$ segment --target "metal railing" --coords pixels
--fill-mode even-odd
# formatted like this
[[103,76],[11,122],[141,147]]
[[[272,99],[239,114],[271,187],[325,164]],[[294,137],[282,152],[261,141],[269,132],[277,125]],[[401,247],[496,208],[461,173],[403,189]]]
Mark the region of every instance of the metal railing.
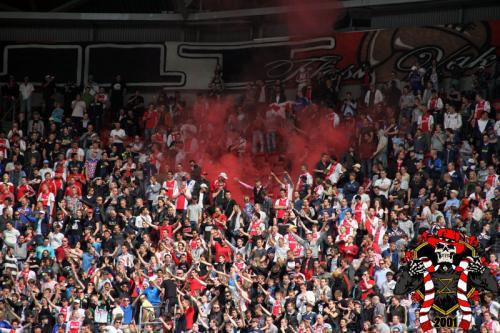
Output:
[[[6,130],[10,129],[10,125],[15,121],[16,117],[16,110],[18,109],[19,105],[19,101],[20,100],[16,99],[10,105],[9,109],[5,110],[3,110],[3,104],[2,107],[2,111],[0,119],[0,122],[4,128],[2,130]],[[10,115],[11,117],[11,121],[9,124],[8,116]]]

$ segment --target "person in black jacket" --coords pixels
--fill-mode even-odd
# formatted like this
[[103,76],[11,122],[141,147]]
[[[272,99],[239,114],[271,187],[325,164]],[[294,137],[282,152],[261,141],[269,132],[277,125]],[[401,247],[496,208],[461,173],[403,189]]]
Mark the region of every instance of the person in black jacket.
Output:
[[168,314],[173,311],[174,308],[177,303],[177,289],[176,280],[169,275],[167,275],[165,279],[161,284],[162,292],[165,298],[164,305],[165,303],[165,312]]

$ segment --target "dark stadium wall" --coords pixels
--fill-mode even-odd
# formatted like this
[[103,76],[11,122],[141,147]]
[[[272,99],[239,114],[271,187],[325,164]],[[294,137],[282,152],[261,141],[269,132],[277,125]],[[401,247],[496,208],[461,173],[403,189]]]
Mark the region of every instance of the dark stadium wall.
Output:
[[0,44],[0,57],[2,82],[9,73],[19,80],[25,75],[29,75],[32,81],[37,82],[46,74],[55,75],[59,84],[71,81],[81,84],[92,74],[98,83],[110,83],[117,73],[121,73],[130,86],[145,87],[164,87],[182,90],[195,90],[206,89],[212,77],[214,67],[218,63],[222,64],[225,86],[229,89],[243,88],[247,82],[262,79],[269,81],[280,79],[293,85],[299,67],[307,66],[316,75],[330,71],[333,65],[340,70],[347,84],[357,82],[362,78],[361,64],[369,64],[374,71],[377,82],[386,82],[394,71],[402,80],[416,61],[425,67],[435,58],[438,62],[439,70],[447,75],[457,68],[465,76],[481,66],[491,65],[500,49],[500,21],[470,23],[465,25],[450,25],[423,27],[411,27],[363,32],[353,32],[337,33],[321,37],[296,40],[288,38],[278,38],[236,43],[160,43],[134,44],[102,43],[98,44],[68,43],[36,43],[30,44],[4,43]]

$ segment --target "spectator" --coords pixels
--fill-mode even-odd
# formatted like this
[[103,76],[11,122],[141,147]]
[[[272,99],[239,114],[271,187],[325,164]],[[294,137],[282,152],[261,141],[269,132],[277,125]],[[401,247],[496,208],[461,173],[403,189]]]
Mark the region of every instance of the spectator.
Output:
[[[20,268],[18,278],[0,277],[4,310],[0,307],[0,324],[18,329],[33,322],[45,331],[117,331],[217,332],[221,329],[258,332],[403,332],[417,329],[419,306],[408,297],[394,295],[398,269],[404,264],[405,250],[413,245],[423,231],[435,232],[449,226],[476,238],[492,272],[497,274],[499,249],[498,204],[498,120],[493,106],[480,93],[472,100],[473,92],[445,88],[435,63],[426,71],[414,66],[406,83],[391,75],[390,90],[376,90],[374,72],[366,65],[361,69],[364,92],[360,97],[350,93],[337,105],[334,96],[342,81],[338,71],[315,78],[310,71],[299,71],[296,102],[286,100],[284,82],[277,81],[267,89],[263,79],[249,85],[239,103],[228,99],[217,82],[207,94],[200,93],[195,106],[162,92],[142,115],[145,100],[137,90],[124,106],[125,85],[118,77],[110,89],[114,126],[107,123],[108,95],[91,77],[82,89],[68,83],[65,97],[74,96],[78,122],[64,116],[63,103],[47,104],[52,113],[33,114],[25,131],[22,116],[0,135],[0,197],[3,261],[7,274],[14,266]],[[495,326],[499,308],[496,294],[486,294],[474,304],[475,327]],[[55,80],[50,75],[42,89],[48,103],[55,102]],[[336,112],[336,128],[327,133],[320,123]],[[241,148],[251,139],[252,150]],[[345,152],[336,141],[345,142]]]
[[373,107],[382,103],[383,101],[383,96],[380,90],[376,88],[374,84],[371,84],[369,89],[366,93],[364,100],[365,105],[369,108],[373,108]]
[[20,97],[21,95],[20,102],[21,102],[20,111],[25,114],[25,119],[30,120],[31,118],[32,97],[35,90],[33,84],[30,82],[28,77],[26,75],[23,82],[19,87]]

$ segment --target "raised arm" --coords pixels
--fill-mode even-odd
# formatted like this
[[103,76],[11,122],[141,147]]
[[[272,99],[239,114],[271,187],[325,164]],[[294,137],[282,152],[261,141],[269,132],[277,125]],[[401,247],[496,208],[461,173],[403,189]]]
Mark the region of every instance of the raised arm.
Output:
[[242,181],[238,178],[234,178],[234,180],[240,184],[243,188],[251,190],[254,188],[252,186]]
[[278,178],[274,172],[271,172],[271,175],[276,182],[282,187],[285,187],[285,184]]
[[79,286],[83,289],[85,289],[85,286],[79,278],[76,270],[75,263],[74,265],[73,260],[70,260],[71,268],[75,279]]

